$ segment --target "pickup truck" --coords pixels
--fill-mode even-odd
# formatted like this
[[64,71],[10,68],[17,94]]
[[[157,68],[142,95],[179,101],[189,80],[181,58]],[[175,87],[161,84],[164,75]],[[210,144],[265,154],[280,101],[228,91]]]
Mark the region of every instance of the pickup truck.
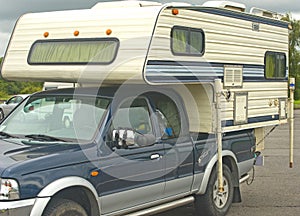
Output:
[[[81,216],[120,215],[149,215],[194,202],[197,215],[226,215],[232,203],[241,201],[239,187],[242,180],[247,178],[247,173],[253,168],[255,157],[255,138],[253,130],[243,130],[223,134],[223,192],[218,191],[217,168],[217,147],[215,134],[189,130],[189,121],[184,104],[179,94],[170,87],[130,85],[95,88],[91,87],[50,90],[33,94],[26,99],[8,116],[0,124],[0,215],[61,216],[76,215]],[[65,115],[72,113],[71,122],[65,123]]]

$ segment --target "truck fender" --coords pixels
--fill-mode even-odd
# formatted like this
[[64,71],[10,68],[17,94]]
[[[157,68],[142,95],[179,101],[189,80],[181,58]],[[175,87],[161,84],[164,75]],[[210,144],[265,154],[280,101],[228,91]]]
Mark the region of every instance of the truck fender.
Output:
[[37,198],[32,209],[30,216],[41,216],[44,210],[51,199],[51,195],[52,196],[61,191],[64,189],[76,186],[83,187],[84,187],[91,191],[95,199],[96,201],[97,199],[98,208],[100,211],[100,205],[97,192],[93,185],[88,181],[85,179],[75,176],[69,176],[71,177],[67,177],[60,179],[59,179],[51,183],[41,190],[39,194],[38,193]]
[[[197,193],[198,194],[204,194],[206,191],[207,185],[212,171],[214,167],[217,162],[218,158],[218,157],[217,153],[210,161],[207,165],[206,170],[205,168],[204,176],[203,176],[201,184]],[[237,165],[237,161],[236,157],[233,152],[228,150],[224,150],[223,152],[222,150],[222,157],[231,157],[235,162]]]

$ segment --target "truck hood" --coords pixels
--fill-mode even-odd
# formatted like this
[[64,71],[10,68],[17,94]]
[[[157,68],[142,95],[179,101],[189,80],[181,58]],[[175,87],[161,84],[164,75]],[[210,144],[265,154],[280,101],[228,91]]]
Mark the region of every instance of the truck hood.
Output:
[[2,174],[4,170],[15,165],[24,161],[33,160],[37,159],[38,158],[56,153],[63,151],[66,151],[71,149],[78,148],[78,145],[58,144],[52,144],[54,143],[46,144],[41,144],[27,145],[23,144],[20,140],[12,139],[2,139],[4,140],[0,140],[0,175]]

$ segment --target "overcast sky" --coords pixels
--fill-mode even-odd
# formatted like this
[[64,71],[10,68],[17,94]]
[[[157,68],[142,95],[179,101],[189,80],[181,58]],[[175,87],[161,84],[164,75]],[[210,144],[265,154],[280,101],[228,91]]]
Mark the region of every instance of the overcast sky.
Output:
[[[11,33],[14,27],[15,23],[19,16],[25,13],[34,12],[48,11],[59,10],[71,9],[84,8],[90,8],[98,2],[101,2],[101,0],[0,0],[1,5],[0,10],[0,57],[4,55]],[[253,6],[266,9],[277,12],[284,13],[291,12],[294,19],[300,19],[300,5],[299,0],[233,0],[245,4],[248,10]],[[194,4],[201,4],[207,0],[155,0],[162,2],[172,2],[176,1],[183,2],[188,2]]]

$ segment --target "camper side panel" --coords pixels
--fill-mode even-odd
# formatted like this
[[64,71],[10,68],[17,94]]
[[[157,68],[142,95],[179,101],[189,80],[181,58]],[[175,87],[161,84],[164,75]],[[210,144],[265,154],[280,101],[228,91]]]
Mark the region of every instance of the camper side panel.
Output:
[[[278,124],[286,122],[287,90],[287,84],[288,32],[287,23],[248,14],[213,8],[200,8],[191,10],[179,9],[179,14],[173,16],[171,8],[163,11],[158,20],[150,50],[144,76],[149,83],[195,83],[212,82],[217,78],[222,78],[224,94],[222,102],[222,122],[225,131],[236,130]],[[188,53],[180,54],[173,51],[174,40],[182,40],[182,38],[172,38],[174,27],[194,31],[202,31],[204,35],[204,50],[203,54],[193,55]],[[284,71],[285,75],[279,79],[266,78],[266,53],[279,53],[286,58]],[[213,120],[212,115],[204,120],[209,126]],[[202,105],[201,111],[212,113],[208,107]],[[215,101],[212,97],[209,101]]]

